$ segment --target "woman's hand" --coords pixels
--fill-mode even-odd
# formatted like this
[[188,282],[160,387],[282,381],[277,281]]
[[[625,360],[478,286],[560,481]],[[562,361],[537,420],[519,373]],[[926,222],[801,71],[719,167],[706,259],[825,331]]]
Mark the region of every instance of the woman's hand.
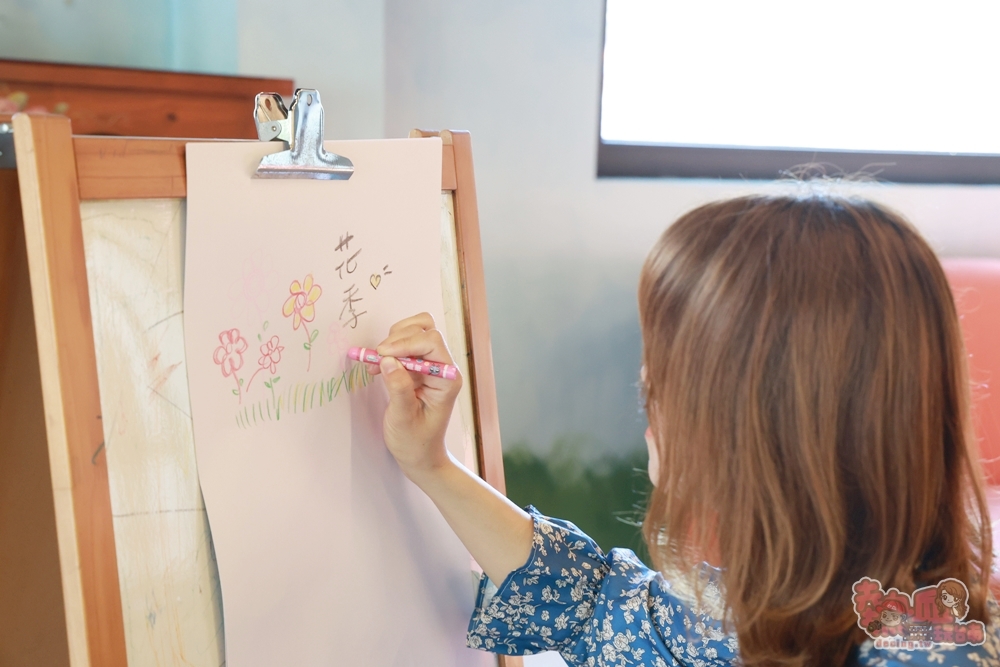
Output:
[[399,322],[391,327],[389,335],[376,349],[383,358],[380,368],[390,398],[384,419],[384,440],[406,476],[427,494],[488,576],[499,585],[513,569],[524,564],[530,554],[534,529],[532,518],[480,478],[453,459],[445,448],[444,437],[454,404],[462,385],[461,377],[449,380],[406,371],[394,357],[421,357],[454,365],[444,340],[429,314],[423,313]]
[[449,461],[444,439],[453,407],[462,385],[461,376],[451,380],[406,371],[395,357],[423,358],[454,365],[443,336],[435,327],[434,319],[426,312],[400,321],[391,327],[387,338],[376,347],[377,352],[384,357],[379,368],[389,395],[389,404],[384,417],[384,441],[405,474],[411,478],[439,469]]

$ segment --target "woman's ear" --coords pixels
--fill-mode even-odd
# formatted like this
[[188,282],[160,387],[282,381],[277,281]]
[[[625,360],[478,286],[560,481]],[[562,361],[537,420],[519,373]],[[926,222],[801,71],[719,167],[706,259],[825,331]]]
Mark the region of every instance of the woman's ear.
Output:
[[648,475],[653,487],[657,485],[659,470],[659,452],[651,428],[648,426],[645,432],[645,436],[648,452]]

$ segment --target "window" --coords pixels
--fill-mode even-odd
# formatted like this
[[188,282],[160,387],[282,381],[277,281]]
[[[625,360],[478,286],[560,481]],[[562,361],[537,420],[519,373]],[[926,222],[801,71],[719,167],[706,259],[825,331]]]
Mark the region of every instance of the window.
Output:
[[878,172],[881,179],[910,182],[1000,183],[1000,51],[993,31],[1000,22],[1000,3],[968,0],[929,4],[890,0],[839,0],[835,2],[802,2],[798,0],[607,0],[598,171],[600,176],[650,176],[771,178],[796,165],[811,162],[829,163],[846,172]]

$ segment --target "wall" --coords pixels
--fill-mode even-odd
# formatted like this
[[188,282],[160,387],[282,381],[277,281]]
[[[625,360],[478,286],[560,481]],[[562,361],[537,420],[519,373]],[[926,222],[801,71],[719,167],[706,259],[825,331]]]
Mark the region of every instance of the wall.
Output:
[[[470,2],[461,0],[386,0],[386,135],[399,137],[411,126],[469,128],[473,137],[502,426],[506,445],[523,439],[542,452],[562,437],[594,454],[638,445],[644,424],[635,407],[639,339],[634,292],[639,265],[654,239],[671,220],[693,206],[717,198],[774,187],[763,183],[595,178],[603,0],[511,0],[505,3]],[[1000,256],[1000,187],[874,186],[856,188],[904,212],[942,255]]]
[[384,4],[378,0],[291,0],[284,2],[269,0],[236,0],[238,7],[239,45],[239,74],[294,78],[297,86],[317,89],[323,97],[327,137],[346,139],[381,137],[384,123]]
[[260,0],[0,0],[0,58],[51,61],[210,73],[294,78],[302,87],[313,87],[325,93],[327,135],[342,138],[367,138],[380,136],[383,130],[384,88],[383,2],[360,0],[293,0],[282,4]]
[[[758,183],[595,178],[603,0],[511,0],[505,3],[459,0],[294,0],[277,5],[261,0],[144,0],[0,0],[0,56],[292,77],[325,93],[328,135],[349,138],[404,135],[412,127],[471,129],[473,135],[503,435],[508,445],[522,441],[543,452],[559,441],[592,455],[639,446],[644,425],[634,384],[640,355],[633,289],[644,253],[664,226],[686,209],[711,199],[771,187]],[[907,213],[942,254],[1000,256],[1000,189],[994,187],[880,186],[865,187],[866,193]]]
[[70,62],[90,64],[231,74],[237,71],[237,41],[236,0],[213,0],[209,3],[193,0],[0,0],[0,58]]
[[617,447],[629,449],[639,444],[643,427],[634,386],[640,357],[633,292],[640,259],[662,223],[649,223],[656,212],[629,204],[637,183],[597,182],[593,175],[597,99],[596,78],[600,60],[600,27],[591,8],[568,1],[491,4],[433,1],[416,6],[401,0],[388,0],[386,14],[386,135],[399,136],[410,126],[463,128],[472,131],[503,435],[507,446],[520,441],[544,451],[560,438],[594,453]]

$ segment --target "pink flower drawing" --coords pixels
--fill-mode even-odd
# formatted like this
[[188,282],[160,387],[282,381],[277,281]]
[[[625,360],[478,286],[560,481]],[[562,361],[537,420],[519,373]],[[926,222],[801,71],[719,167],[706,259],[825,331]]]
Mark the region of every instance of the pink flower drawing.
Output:
[[243,354],[248,346],[246,339],[241,336],[238,329],[231,329],[219,333],[220,346],[216,348],[213,357],[214,362],[221,367],[223,375],[227,377],[233,374],[243,366]]
[[[269,340],[263,343],[260,347],[260,351],[261,355],[258,360],[258,364],[259,368],[252,374],[246,385],[248,391],[255,377],[262,371],[269,371],[272,376],[276,373],[278,363],[281,361],[281,353],[285,348],[280,343],[278,336],[272,336]],[[271,383],[264,382],[270,388],[276,378],[272,378]]]
[[276,373],[277,365],[281,359],[281,353],[285,348],[280,345],[278,336],[272,336],[267,342],[260,346],[261,357],[259,358],[258,363],[261,369],[268,369],[272,375]]
[[283,304],[282,313],[285,317],[292,317],[293,329],[298,329],[303,322],[312,322],[315,316],[315,303],[322,294],[322,289],[318,284],[314,284],[312,275],[308,274],[302,283],[297,280],[292,282],[289,289],[290,295]]
[[232,376],[238,386],[233,392],[239,397],[239,402],[242,402],[242,382],[236,374],[243,364],[243,353],[248,349],[248,343],[236,328],[220,332],[219,337],[220,345],[216,349],[213,355],[214,362],[221,367],[222,372],[225,377]]

